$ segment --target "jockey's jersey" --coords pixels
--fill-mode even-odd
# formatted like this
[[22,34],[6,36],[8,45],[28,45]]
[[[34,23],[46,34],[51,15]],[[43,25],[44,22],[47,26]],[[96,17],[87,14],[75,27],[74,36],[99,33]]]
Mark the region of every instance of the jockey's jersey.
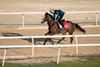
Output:
[[60,18],[63,13],[64,15],[64,12],[60,10],[55,10],[54,15],[55,19],[59,19]]

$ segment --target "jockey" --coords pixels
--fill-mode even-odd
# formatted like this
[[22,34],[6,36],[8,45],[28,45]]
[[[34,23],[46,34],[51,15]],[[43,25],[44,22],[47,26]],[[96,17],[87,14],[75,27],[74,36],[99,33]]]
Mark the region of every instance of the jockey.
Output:
[[58,23],[60,29],[63,28],[63,23],[61,21],[65,13],[66,12],[64,12],[61,10],[50,9],[49,12],[53,14],[55,19]]

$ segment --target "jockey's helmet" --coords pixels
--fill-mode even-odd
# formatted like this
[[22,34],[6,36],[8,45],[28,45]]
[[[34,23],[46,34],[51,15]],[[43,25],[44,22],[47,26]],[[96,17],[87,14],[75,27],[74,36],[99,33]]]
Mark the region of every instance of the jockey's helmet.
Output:
[[49,11],[50,13],[54,13],[54,9],[50,9]]

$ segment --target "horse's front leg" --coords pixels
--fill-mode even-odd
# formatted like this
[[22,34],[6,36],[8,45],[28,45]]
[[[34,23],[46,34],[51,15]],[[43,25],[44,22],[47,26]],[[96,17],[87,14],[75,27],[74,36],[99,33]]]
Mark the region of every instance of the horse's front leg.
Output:
[[[43,44],[44,46],[48,40],[49,41],[50,41],[53,46],[54,42],[51,38],[46,38]],[[53,32],[52,34],[49,30],[45,35],[46,37],[49,33],[49,35],[53,35]]]
[[48,31],[45,35],[46,37],[48,35]]
[[60,43],[63,39],[64,41],[65,37],[61,37],[63,38],[61,39],[56,43]]
[[[49,39],[50,41],[50,38],[46,38],[43,44],[44,46]],[[50,31],[49,31],[45,34],[46,37],[49,33],[50,35]]]
[[49,38],[46,38],[43,44],[44,45],[45,45],[48,39]]
[[45,34],[46,37],[49,33],[50,35],[50,31],[49,31]]
[[[43,44],[44,45],[45,45],[48,39],[49,38],[46,38]],[[47,36],[49,32],[49,31],[44,35]]]

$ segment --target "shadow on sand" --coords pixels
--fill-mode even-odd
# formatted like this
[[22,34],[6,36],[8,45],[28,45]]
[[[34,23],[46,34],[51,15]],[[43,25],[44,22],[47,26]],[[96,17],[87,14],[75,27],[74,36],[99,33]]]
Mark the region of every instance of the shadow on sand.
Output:
[[[2,33],[3,36],[8,37],[13,37],[24,36],[21,34],[17,33],[13,33],[7,32],[9,33]],[[35,45],[37,41],[38,43],[36,44],[41,44],[41,42],[44,42],[45,38],[34,38],[34,43]],[[22,38],[22,40],[25,40],[29,42],[32,42],[32,39],[30,38]]]

